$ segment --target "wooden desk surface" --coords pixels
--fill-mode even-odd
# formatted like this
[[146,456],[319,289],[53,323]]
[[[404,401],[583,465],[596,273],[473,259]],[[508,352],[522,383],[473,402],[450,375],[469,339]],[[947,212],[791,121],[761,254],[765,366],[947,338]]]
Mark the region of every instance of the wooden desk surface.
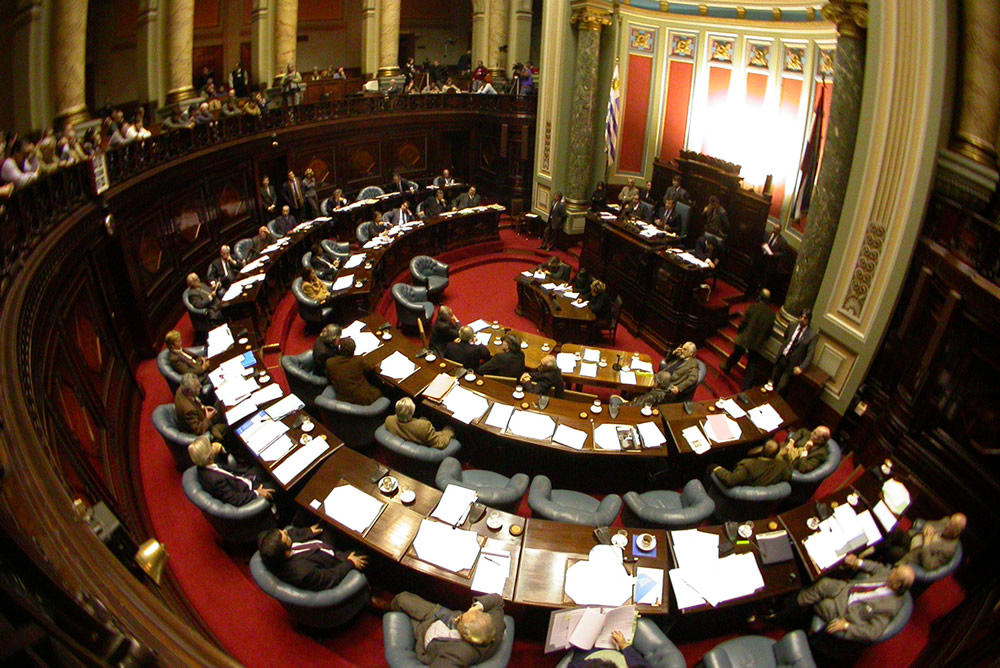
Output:
[[566,282],[556,281],[547,276],[541,279],[525,276],[521,274],[514,278],[516,282],[533,290],[547,304],[550,315],[555,318],[588,322],[595,322],[596,318],[588,306],[582,307],[572,306],[575,300],[567,298],[562,291],[551,291],[541,288],[542,284],[554,283],[562,285]]
[[[681,403],[664,404],[659,407],[678,451],[684,455],[693,451],[682,434],[683,430],[693,425],[701,426],[707,416],[725,412],[715,406],[715,399],[694,403],[692,412],[689,416]],[[750,404],[745,405],[740,402],[737,394],[730,397],[746,411],[769,402],[783,420],[776,431],[785,429],[799,418],[784,399],[776,392],[765,392],[762,387],[750,389],[746,393]],[[762,432],[750,419],[748,415],[736,420],[742,432],[738,439],[724,443],[712,443],[712,450],[743,446],[763,440],[775,432]]]

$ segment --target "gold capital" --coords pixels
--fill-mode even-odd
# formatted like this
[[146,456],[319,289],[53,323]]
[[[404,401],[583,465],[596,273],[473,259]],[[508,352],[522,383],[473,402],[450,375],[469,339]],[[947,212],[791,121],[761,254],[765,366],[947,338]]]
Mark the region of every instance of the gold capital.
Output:
[[822,18],[835,24],[838,34],[844,37],[861,38],[867,27],[868,15],[867,3],[862,0],[830,0],[822,9]]
[[576,8],[571,17],[570,22],[577,24],[580,30],[590,30],[599,32],[603,26],[611,25],[610,12],[605,10],[587,6]]

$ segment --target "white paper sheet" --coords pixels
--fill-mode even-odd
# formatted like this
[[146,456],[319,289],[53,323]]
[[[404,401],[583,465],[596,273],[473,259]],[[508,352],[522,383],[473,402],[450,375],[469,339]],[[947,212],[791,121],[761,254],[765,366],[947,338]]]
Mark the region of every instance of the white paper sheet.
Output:
[[575,356],[571,353],[558,353],[556,356],[556,362],[558,367],[563,374],[571,374],[575,372],[577,361]]
[[677,566],[682,568],[694,566],[707,561],[714,561],[718,559],[718,548],[721,537],[717,534],[700,531],[696,529],[671,531],[670,536],[677,562]]
[[617,433],[618,427],[626,427],[631,428],[631,426],[608,423],[604,423],[593,428],[594,445],[597,449],[612,451],[617,451],[622,449]]
[[228,349],[235,341],[228,324],[226,324],[215,328],[210,331],[207,336],[207,348],[206,355],[210,358]]
[[697,454],[702,454],[712,448],[708,440],[697,425],[693,425],[681,431],[682,435],[692,449]]
[[367,256],[364,254],[352,254],[345,262],[342,268],[345,269],[352,269],[362,264]]
[[473,330],[474,332],[478,332],[487,328],[491,327],[491,323],[482,319],[479,319],[469,324],[469,325]]
[[467,424],[483,415],[489,407],[489,402],[483,397],[456,384],[441,402],[452,413],[454,418]]
[[774,431],[778,429],[782,423],[782,418],[769,403],[750,409],[748,412],[750,419],[761,431],[768,432]]
[[341,334],[342,338],[352,338],[363,331],[366,327],[365,323],[359,320],[356,320],[349,325],[343,328]]
[[499,429],[502,431],[506,429],[510,418],[514,410],[513,406],[496,402],[495,401],[485,421],[485,425]]
[[492,338],[490,329],[485,331],[480,331],[475,334],[475,342],[481,345],[488,346]]
[[665,437],[655,422],[645,422],[637,424],[637,429],[642,440],[642,444],[644,448],[649,448],[660,447],[666,443]]
[[251,394],[251,397],[236,405],[225,413],[225,417],[228,424],[232,425],[255,412],[258,405]]
[[281,436],[263,450],[260,454],[262,460],[269,463],[277,461],[286,455],[295,447],[295,442],[285,434]]
[[330,293],[350,288],[354,282],[354,273],[342,276],[338,276],[330,287]]
[[510,574],[511,556],[509,552],[497,550],[482,550],[478,559],[470,588],[476,592],[502,594]]
[[507,432],[517,436],[543,441],[551,439],[555,429],[555,422],[547,415],[520,410],[516,410],[509,420]]
[[890,532],[895,526],[898,520],[889,508],[884,500],[880,500],[873,509],[873,512],[886,533]]
[[452,526],[463,524],[468,515],[472,503],[476,501],[478,496],[475,490],[449,483],[430,516]]
[[742,431],[738,424],[726,415],[722,414],[716,414],[707,416],[704,426],[704,432],[706,436],[714,442],[719,443],[729,442],[737,440],[741,435]]
[[882,535],[877,526],[873,515],[870,510],[866,510],[858,515],[858,520],[862,527],[866,537],[867,545],[871,546],[878,542],[882,539]]
[[356,346],[355,355],[362,356],[374,351],[382,345],[378,337],[374,334],[370,332],[362,332],[349,337],[341,337],[344,338],[352,338],[355,342]]
[[443,523],[425,518],[421,523],[412,545],[421,560],[434,564],[449,571],[456,572],[472,568],[480,552],[478,536],[475,532],[453,528]]
[[395,351],[380,362],[380,373],[384,376],[400,381],[405,379],[417,371],[417,365],[405,355],[399,351]]
[[619,373],[619,383],[633,385],[637,384],[636,376],[635,372],[631,371],[627,371],[621,370]]
[[271,472],[281,484],[287,484],[327,452],[330,446],[325,439],[316,438],[298,449]]
[[614,546],[597,545],[591,551],[588,560],[579,561],[567,569],[565,580],[565,592],[577,605],[597,605],[620,606],[627,602],[632,596],[635,580],[623,567],[621,549]]
[[279,401],[271,405],[266,411],[269,417],[275,420],[279,420],[295,412],[304,407],[304,403],[294,394],[289,394]]
[[348,528],[359,533],[363,534],[372,526],[386,506],[384,502],[363,492],[352,485],[348,484],[333,488],[324,501],[324,513],[329,517]]
[[580,309],[585,308],[589,305],[589,301],[575,301],[571,302],[572,306]]
[[588,362],[581,362],[580,367],[579,375],[585,377],[596,377],[598,368],[598,366],[596,363]]
[[272,382],[252,394],[251,398],[255,401],[257,405],[261,405],[273,401],[282,397],[284,393],[281,387],[276,383]]
[[723,410],[733,419],[738,419],[746,415],[746,413],[731,397],[726,399],[721,399],[717,402],[717,406]]
[[599,362],[601,354],[599,350],[595,349],[585,348],[582,357],[583,361],[590,362]]
[[554,433],[551,439],[555,442],[577,450],[582,450],[587,438],[587,432],[576,429],[564,424],[559,424]]
[[651,362],[643,361],[635,357],[633,357],[630,362],[630,367],[635,371],[640,371],[653,374],[653,366]]

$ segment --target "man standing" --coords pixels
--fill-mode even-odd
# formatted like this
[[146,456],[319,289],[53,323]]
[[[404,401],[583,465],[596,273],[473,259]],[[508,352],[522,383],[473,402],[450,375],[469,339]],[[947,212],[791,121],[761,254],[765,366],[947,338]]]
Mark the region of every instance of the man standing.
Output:
[[744,353],[749,354],[742,389],[745,390],[754,385],[764,361],[763,350],[774,324],[775,314],[768,304],[770,297],[770,292],[766,288],[760,292],[758,301],[748,307],[740,322],[732,353],[723,365],[722,370],[725,374],[729,375]]
[[709,202],[703,210],[703,214],[705,223],[704,234],[713,236],[720,242],[725,240],[728,235],[729,229],[729,222],[726,210],[721,205],[717,196],[713,195],[709,197]]
[[274,187],[270,184],[270,180],[268,176],[263,176],[261,183],[260,194],[264,209],[268,217],[273,217],[277,215],[277,195]]
[[672,185],[667,188],[664,198],[665,201],[671,199],[675,201],[688,202],[690,201],[690,195],[681,185],[681,178],[678,174],[672,177]]
[[415,652],[418,660],[427,665],[455,667],[466,667],[483,662],[497,652],[502,643],[505,627],[503,615],[503,600],[499,595],[491,594],[475,598],[471,607],[465,612],[453,611],[425,600],[415,594],[404,592],[395,596],[390,607],[392,611],[405,613],[410,619],[415,640]]
[[546,250],[552,250],[559,231],[565,223],[566,215],[565,203],[561,192],[557,191],[553,196],[553,200],[550,209],[548,220],[543,235],[543,242],[539,249]]
[[246,98],[248,95],[248,75],[241,62],[239,62],[231,73],[229,83],[231,89],[235,91],[236,96],[240,98]]
[[304,188],[299,178],[295,175],[294,171],[290,170],[287,175],[287,180],[282,186],[282,194],[284,203],[290,208],[292,214],[297,218],[301,215],[302,210],[305,204],[305,195]]
[[779,393],[785,389],[793,376],[800,376],[811,362],[816,346],[817,336],[810,326],[811,313],[809,309],[805,309],[793,328],[791,323],[788,327],[772,372],[771,381]]
[[747,281],[746,295],[752,295],[763,278],[765,286],[768,285],[767,276],[777,272],[787,249],[787,243],[782,236],[780,224],[774,223],[769,223],[768,230],[762,243],[759,252],[755,254]]

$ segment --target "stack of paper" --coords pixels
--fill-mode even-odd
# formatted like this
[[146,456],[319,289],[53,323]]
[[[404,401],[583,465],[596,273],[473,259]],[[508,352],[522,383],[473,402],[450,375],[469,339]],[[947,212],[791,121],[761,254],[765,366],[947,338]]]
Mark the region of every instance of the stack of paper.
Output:
[[207,349],[206,356],[211,357],[228,349],[235,341],[228,324],[225,324],[210,330],[207,336]]
[[352,338],[355,342],[356,346],[355,355],[362,356],[374,351],[382,345],[378,337],[374,334],[370,332],[361,332],[349,337],[345,337],[342,333],[342,338]]
[[554,433],[551,439],[555,442],[577,450],[582,450],[587,438],[587,432],[573,428],[563,424],[559,424]]
[[283,391],[278,384],[273,382],[269,384],[253,393],[250,397],[258,407],[273,400],[280,399],[283,395]]
[[446,488],[430,517],[437,518],[449,525],[456,526],[463,524],[467,518],[472,504],[477,500],[478,496],[474,490],[455,485],[450,483]]
[[738,419],[746,415],[746,413],[731,397],[726,399],[720,399],[716,405],[727,413],[734,420]]
[[579,375],[586,377],[596,377],[598,368],[598,366],[596,363],[588,362],[581,362],[580,367]]
[[489,407],[489,403],[484,397],[455,384],[442,401],[443,405],[452,413],[455,419],[467,424],[483,415]]
[[572,307],[573,306],[581,309],[586,307],[589,305],[589,301],[575,301],[571,302]]
[[360,320],[356,320],[349,325],[343,328],[341,334],[342,338],[351,338],[365,330],[366,324]]
[[643,361],[637,358],[638,357],[633,357],[630,363],[630,367],[635,371],[639,371],[648,373],[653,374],[653,366],[651,362]]
[[456,383],[454,377],[444,373],[439,373],[423,391],[423,395],[429,399],[436,401],[441,401],[450,391]]
[[897,518],[888,507],[884,500],[880,500],[873,509],[873,512],[886,533],[890,532],[895,526],[897,522]]
[[706,435],[713,441],[717,443],[722,443],[737,440],[741,435],[741,430],[738,424],[723,414],[716,414],[707,416],[704,430]]
[[684,567],[695,566],[706,561],[715,561],[718,557],[718,548],[720,541],[720,536],[714,533],[704,532],[697,529],[690,529],[686,530],[670,531],[670,539],[674,549],[678,567]]
[[330,287],[330,293],[350,288],[354,282],[354,274],[349,274],[342,276],[338,276]]
[[483,330],[491,326],[492,324],[482,319],[479,319],[469,324],[468,326],[472,328],[474,332],[478,332]]
[[771,432],[776,430],[782,425],[782,418],[769,403],[751,409],[748,412],[750,418],[754,425],[764,432]]
[[575,355],[571,353],[563,353],[561,352],[556,355],[556,362],[558,367],[563,374],[571,374],[575,371],[577,362]]
[[325,514],[342,525],[363,535],[376,521],[386,506],[385,503],[363,492],[350,484],[335,487],[325,499],[323,505]]
[[224,380],[214,384],[217,399],[226,406],[234,406],[251,396],[251,394],[258,390],[259,386],[256,380],[251,377],[245,378],[241,375],[237,376],[224,376]]
[[418,557],[422,560],[453,572],[471,569],[480,553],[479,537],[475,532],[453,528],[445,524],[429,519],[424,519],[421,523],[416,536],[412,543]]
[[682,430],[682,435],[693,451],[697,454],[702,454],[707,451],[712,447],[697,424]]
[[632,596],[635,582],[622,565],[623,554],[621,548],[611,545],[598,545],[591,549],[588,560],[582,560],[572,565],[566,572],[564,589],[566,594],[578,605],[599,605],[618,606],[627,602]]
[[417,366],[405,355],[399,351],[395,351],[380,363],[380,373],[384,376],[400,381],[405,379],[417,371]]
[[624,384],[628,384],[633,385],[637,384],[636,376],[635,372],[631,371],[627,371],[621,370],[619,373],[619,383]]
[[566,651],[572,646],[582,650],[601,649],[618,649],[610,636],[616,631],[622,634],[627,644],[632,643],[636,624],[636,606],[622,606],[617,608],[582,607],[568,610],[558,610],[551,613],[544,652]]
[[582,357],[583,361],[588,362],[599,362],[601,354],[599,350],[595,349],[585,348]]
[[367,256],[364,254],[352,254],[346,261],[343,265],[341,269],[352,269],[362,264]]
[[485,421],[485,425],[496,428],[502,431],[506,429],[510,418],[515,408],[511,405],[495,402],[492,407]]
[[555,430],[555,422],[547,415],[520,410],[516,410],[508,422],[507,432],[516,436],[543,441],[550,440]]
[[[256,417],[250,422],[245,425],[246,429],[242,431],[241,435],[248,448],[255,454],[259,454],[272,443],[289,430],[288,426],[281,422],[270,419],[262,412],[257,415],[265,415],[265,418],[260,420]],[[238,433],[242,430],[238,429]]]
[[502,595],[508,578],[510,574],[511,558],[510,552],[497,549],[483,549],[480,554],[470,588],[475,592],[488,593],[493,593]]
[[330,447],[325,438],[316,438],[302,446],[275,468],[271,472],[281,484],[286,485],[293,480],[326,453]]
[[237,404],[236,406],[225,412],[225,418],[227,422],[231,426],[256,411],[258,404],[255,400],[253,394],[252,396]]
[[255,272],[259,269],[263,268],[265,264],[265,257],[260,257],[245,265],[241,268],[240,273],[243,274],[249,274]]
[[275,420],[279,420],[295,412],[304,407],[304,403],[294,394],[290,394],[266,409],[268,416]]
[[488,329],[487,331],[480,331],[475,334],[475,343],[486,346],[490,345],[491,337],[491,333]]
[[259,455],[263,461],[270,463],[280,460],[282,458],[295,447],[295,442],[285,434],[277,439],[263,450]]
[[723,601],[750,595],[765,586],[761,572],[754,553],[732,554],[720,560],[717,550],[713,559],[706,558],[699,563],[676,568],[670,571],[670,578],[674,589],[675,599],[679,609],[685,609],[707,603],[714,607]]
[[660,447],[666,443],[666,439],[656,423],[652,422],[646,422],[636,425],[641,438],[643,447],[648,448]]

